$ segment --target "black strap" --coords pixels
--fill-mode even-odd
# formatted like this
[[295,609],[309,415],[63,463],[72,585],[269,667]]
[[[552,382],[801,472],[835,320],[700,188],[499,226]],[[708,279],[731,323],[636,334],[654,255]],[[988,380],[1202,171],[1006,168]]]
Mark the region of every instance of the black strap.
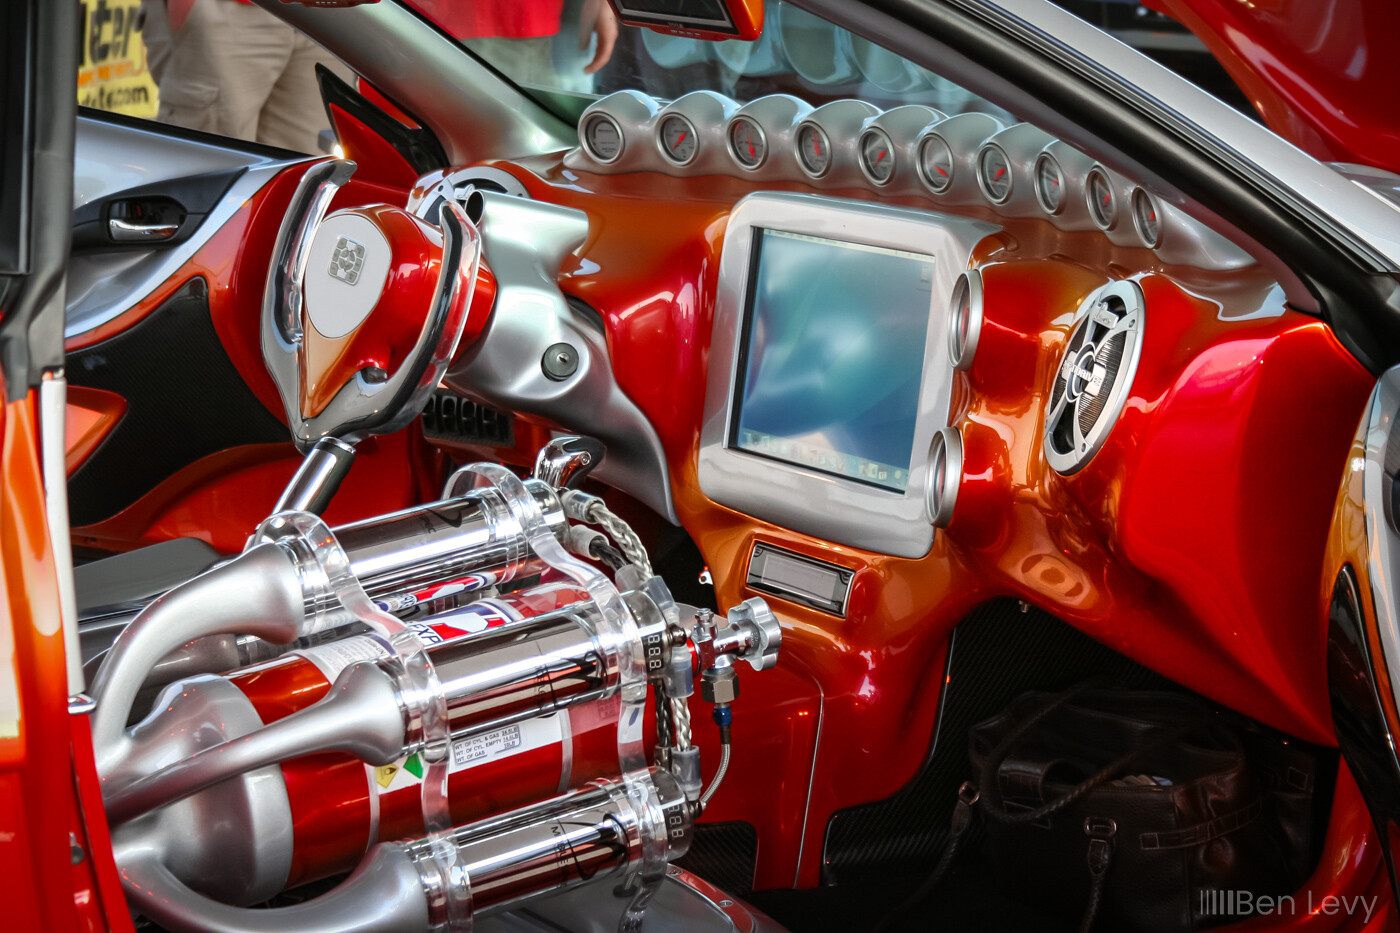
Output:
[[975,815],[973,808],[978,800],[977,790],[971,782],[964,782],[960,788],[951,820],[948,841],[938,862],[932,872],[920,886],[874,927],[871,933],[886,933],[900,920],[929,895],[947,873],[960,849],[960,845],[972,823]]

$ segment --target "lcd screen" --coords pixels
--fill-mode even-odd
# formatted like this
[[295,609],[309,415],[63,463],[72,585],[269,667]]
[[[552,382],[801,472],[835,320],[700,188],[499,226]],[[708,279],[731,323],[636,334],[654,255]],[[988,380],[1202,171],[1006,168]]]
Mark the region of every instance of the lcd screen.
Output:
[[729,446],[796,465],[893,490],[907,489],[923,371],[924,351],[932,299],[933,258],[927,255],[773,230],[756,229]]

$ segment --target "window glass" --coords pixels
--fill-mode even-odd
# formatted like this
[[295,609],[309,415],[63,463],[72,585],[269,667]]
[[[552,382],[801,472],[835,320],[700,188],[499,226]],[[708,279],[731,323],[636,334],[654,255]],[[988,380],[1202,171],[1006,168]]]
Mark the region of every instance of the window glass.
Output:
[[637,89],[665,102],[697,89],[713,90],[742,102],[775,93],[791,93],[815,105],[842,98],[859,98],[887,108],[904,104],[925,104],[950,115],[973,109],[1009,119],[1007,113],[950,81],[788,3],[766,0],[764,33],[757,42],[717,42],[664,35],[645,28],[620,27],[604,0],[402,0],[564,117],[576,118],[591,101],[619,89]]
[[79,104],[305,153],[327,152],[333,143],[314,68],[321,63],[348,81],[353,77],[349,69],[313,41],[267,11],[243,0],[82,0],[81,59],[78,84]]

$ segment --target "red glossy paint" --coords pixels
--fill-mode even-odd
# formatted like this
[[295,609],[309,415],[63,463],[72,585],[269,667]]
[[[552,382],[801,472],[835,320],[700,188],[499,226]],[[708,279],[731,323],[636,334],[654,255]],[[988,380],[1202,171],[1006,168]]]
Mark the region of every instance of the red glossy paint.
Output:
[[357,163],[357,175],[363,179],[376,181],[396,187],[405,189],[413,185],[418,175],[406,158],[380,135],[367,127],[363,122],[337,105],[332,104],[327,107],[338,142],[347,158]]
[[[299,357],[301,377],[300,408],[306,417],[317,416],[360,370],[371,366],[393,375],[410,353],[431,310],[442,262],[442,233],[401,208],[383,204],[340,210],[328,216],[359,216],[381,232],[389,244],[391,255],[387,277],[375,306],[355,329],[341,337],[329,337],[318,332],[307,308],[302,309],[303,342]],[[458,312],[471,298],[464,293],[458,295]]]
[[[74,545],[109,551],[123,551],[174,537],[189,536],[205,540],[222,553],[238,553],[246,543],[247,537],[267,515],[301,461],[289,443],[240,446],[206,456],[181,470],[115,516],[100,523],[72,529]],[[358,446],[356,462],[324,516],[332,527],[439,499],[447,470],[446,460],[425,445],[417,425],[395,435],[367,439]]]
[[1400,86],[1400,62],[1389,47],[1400,31],[1400,6],[1386,0],[1146,0],[1147,5],[1170,15],[1192,29],[1245,92],[1272,130],[1321,160],[1357,162],[1400,173],[1400,99],[1384,90]]

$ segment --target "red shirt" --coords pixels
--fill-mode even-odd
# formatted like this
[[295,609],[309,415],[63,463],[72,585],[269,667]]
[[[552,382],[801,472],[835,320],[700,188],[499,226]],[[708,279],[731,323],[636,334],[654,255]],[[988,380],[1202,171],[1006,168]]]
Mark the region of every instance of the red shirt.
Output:
[[528,38],[554,35],[560,30],[563,0],[405,0],[455,38],[483,38],[487,37]]

